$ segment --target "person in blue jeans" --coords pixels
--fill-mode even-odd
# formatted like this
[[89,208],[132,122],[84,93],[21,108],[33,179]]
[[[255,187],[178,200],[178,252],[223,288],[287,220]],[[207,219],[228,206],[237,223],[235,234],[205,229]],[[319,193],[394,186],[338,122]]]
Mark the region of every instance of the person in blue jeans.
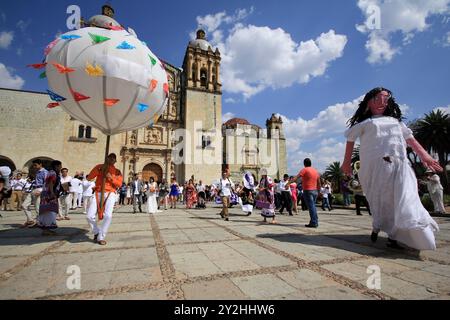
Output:
[[303,196],[307,204],[309,210],[310,216],[310,223],[304,226],[310,228],[317,228],[319,224],[316,206],[316,202],[319,191],[321,187],[320,176],[316,169],[312,167],[312,162],[308,157],[304,161],[304,166],[305,168],[300,171],[297,176],[290,180],[295,181],[300,177],[302,178]]

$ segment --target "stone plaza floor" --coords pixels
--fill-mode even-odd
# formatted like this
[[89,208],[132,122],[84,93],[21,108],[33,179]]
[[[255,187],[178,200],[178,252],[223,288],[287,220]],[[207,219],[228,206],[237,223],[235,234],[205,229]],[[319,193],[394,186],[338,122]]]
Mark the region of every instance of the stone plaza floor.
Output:
[[[351,210],[319,211],[320,227],[316,229],[305,228],[304,224],[309,222],[308,212],[302,212],[292,217],[279,215],[277,225],[264,224],[257,210],[247,218],[238,207],[231,209],[230,222],[223,221],[218,214],[220,208],[214,207],[203,210],[168,210],[154,215],[132,214],[130,205],[116,209],[107,239],[107,247],[93,243],[84,214],[80,211],[71,211],[71,221],[60,221],[56,236],[41,236],[41,229],[19,229],[25,218],[22,212],[0,212],[3,216],[0,220],[0,299],[153,299],[157,300],[242,299],[260,300],[273,299],[450,299],[450,217],[435,217],[441,229],[437,236],[438,250],[419,252],[412,250],[398,251],[386,248],[386,236],[382,234],[375,245],[368,239],[371,231],[371,218],[365,211],[363,216],[358,216]],[[72,274],[68,268],[75,265],[81,269],[81,289],[69,289],[67,283]],[[380,289],[371,289],[366,285],[375,265],[380,269]]]

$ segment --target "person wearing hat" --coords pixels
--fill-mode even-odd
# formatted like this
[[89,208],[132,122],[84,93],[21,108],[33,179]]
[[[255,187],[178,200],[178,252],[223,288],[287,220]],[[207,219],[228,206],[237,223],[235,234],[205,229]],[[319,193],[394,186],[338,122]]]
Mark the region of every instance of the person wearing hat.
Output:
[[426,176],[426,183],[428,191],[434,207],[434,212],[441,213],[446,213],[443,201],[443,187],[440,182],[440,178],[436,173],[429,169],[425,172]]
[[[96,180],[95,182],[94,195],[88,209],[87,218],[89,224],[94,234],[94,241],[101,245],[106,245],[105,238],[112,220],[112,215],[116,199],[116,190],[122,185],[123,177],[120,171],[114,167],[116,160],[116,155],[112,152],[106,159],[105,164],[99,164],[92,169],[87,178],[90,181]],[[103,223],[101,227],[97,226],[96,215],[98,210],[101,210],[99,203],[102,191],[102,183],[105,176],[104,197],[102,209],[104,210],[103,215]],[[101,216],[98,220],[102,220]]]

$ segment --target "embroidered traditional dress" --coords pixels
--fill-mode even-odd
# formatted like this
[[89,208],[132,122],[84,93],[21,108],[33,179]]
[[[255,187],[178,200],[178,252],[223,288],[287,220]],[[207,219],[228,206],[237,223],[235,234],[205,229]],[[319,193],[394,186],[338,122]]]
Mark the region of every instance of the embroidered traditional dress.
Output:
[[[60,178],[59,177],[54,170],[50,170],[47,175],[45,179],[42,192],[40,197],[40,201],[38,223],[39,227],[43,229],[57,229],[56,218],[59,212],[59,204],[58,197],[60,192],[61,186]],[[53,186],[53,193],[50,188],[50,184],[54,185]]]
[[257,207],[262,209],[261,215],[264,217],[275,217],[274,191],[274,183],[271,178],[267,176],[262,178],[259,185],[259,188],[265,188],[259,192],[257,198]]

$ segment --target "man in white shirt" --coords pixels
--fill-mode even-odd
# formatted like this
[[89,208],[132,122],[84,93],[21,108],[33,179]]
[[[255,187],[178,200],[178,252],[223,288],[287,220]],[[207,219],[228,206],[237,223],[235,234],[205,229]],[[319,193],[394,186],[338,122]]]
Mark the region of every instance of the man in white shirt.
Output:
[[72,210],[76,210],[78,206],[77,201],[78,203],[78,195],[81,182],[78,177],[78,175],[75,175],[72,179],[70,183],[70,187],[69,190],[71,194],[72,200]]
[[68,175],[68,169],[66,168],[62,168],[61,171],[61,177],[60,177],[62,189],[61,194],[59,198],[59,202],[60,210],[58,215],[57,220],[62,220],[64,219],[69,220],[69,209],[71,208],[72,200],[70,190],[70,186],[72,179],[72,177]]
[[95,187],[95,183],[84,178],[83,183],[82,181],[83,194],[82,192],[83,200],[84,214],[87,214],[87,210],[89,207],[90,203],[92,200],[94,196],[94,193],[93,188]]
[[206,200],[206,186],[204,185],[203,184],[201,180],[200,180],[198,185],[197,185],[196,189],[198,193],[198,207],[201,208],[206,208],[206,204],[205,206]]
[[223,207],[222,210],[220,214],[223,219],[225,219],[225,221],[229,221],[229,217],[228,208],[230,204],[230,199],[231,193],[233,190],[233,182],[227,177],[227,173],[223,171],[222,176],[222,177],[219,182],[220,196],[222,200]]
[[292,202],[290,186],[289,181],[289,175],[285,174],[283,178],[283,181],[280,182],[279,187],[281,190],[282,204],[280,210],[280,212],[282,215],[284,208],[286,208],[290,216],[293,216],[292,211]]
[[139,207],[139,212],[142,213],[142,209],[141,204],[142,206],[142,194],[144,190],[144,184],[141,179],[140,179],[138,174],[135,174],[134,179],[131,185],[132,196],[133,200],[133,213],[135,214],[137,211],[137,207]]
[[11,204],[14,205],[15,201],[17,203],[16,210],[20,212],[22,205],[23,193],[23,189],[26,183],[26,180],[22,178],[22,173],[19,172],[11,182],[12,194],[11,200]]
[[24,228],[28,227],[32,228],[33,227],[37,224],[35,220],[32,215],[31,208],[32,203],[33,201],[33,197],[32,193],[35,188],[35,182],[34,178],[30,175],[29,175],[24,186],[23,191],[23,195],[24,195],[22,204],[22,208],[26,216],[26,222],[20,227]]
[[82,208],[83,194],[83,182],[85,179],[83,175],[83,173],[82,173],[78,175],[78,179],[80,180],[80,184],[78,189],[77,200],[78,208]]

